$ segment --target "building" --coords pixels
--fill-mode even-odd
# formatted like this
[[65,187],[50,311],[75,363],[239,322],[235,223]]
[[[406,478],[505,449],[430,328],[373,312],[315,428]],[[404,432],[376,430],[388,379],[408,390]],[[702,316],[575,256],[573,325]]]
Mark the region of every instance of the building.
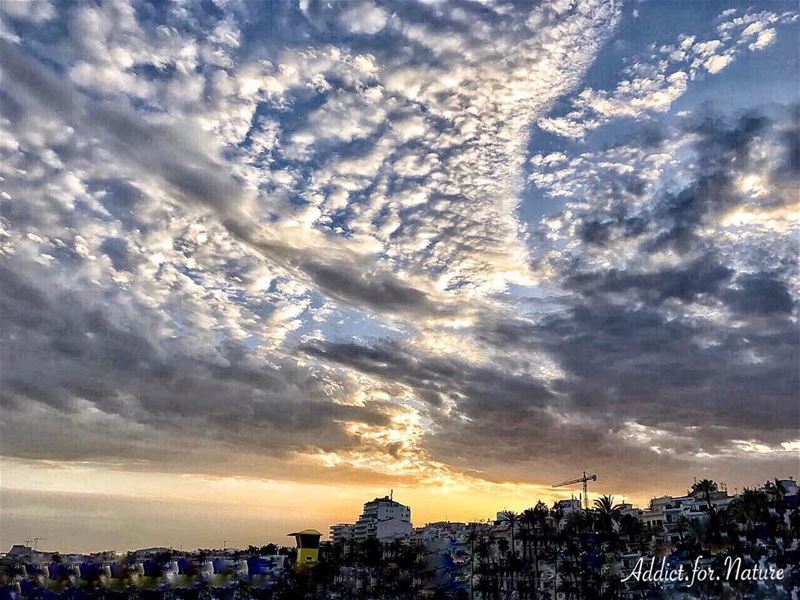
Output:
[[510,511],[505,509],[504,510],[498,511],[493,524],[498,525],[506,521],[512,513],[514,511]]
[[787,496],[796,496],[800,495],[800,488],[797,483],[794,479],[790,477],[789,479],[777,479],[776,484],[782,488],[783,493]]
[[555,507],[556,509],[561,510],[564,516],[574,512],[579,512],[583,510],[582,504],[580,499],[573,498],[569,499],[563,499],[556,502]]
[[134,556],[136,560],[144,560],[148,558],[152,558],[159,555],[166,555],[172,552],[172,548],[160,547],[149,547],[151,548],[138,549],[133,552],[133,556]]
[[641,511],[639,508],[634,506],[630,503],[623,502],[618,504],[619,512],[620,516],[628,515],[638,519],[640,517]]
[[313,566],[319,561],[319,550],[320,540],[322,533],[313,529],[306,529],[301,531],[288,534],[290,536],[295,537],[297,546],[297,567],[304,565]]
[[426,524],[425,526],[414,528],[410,538],[412,542],[425,546],[438,540],[443,539],[449,540],[463,537],[468,532],[468,526],[466,523],[458,522],[441,521]]
[[354,524],[353,539],[361,541],[374,537],[380,541],[390,541],[394,539],[401,539],[409,537],[413,529],[411,521],[411,508],[395,501],[389,495],[366,503],[363,511],[357,522]]
[[711,492],[707,500],[703,494],[697,492],[678,497],[670,496],[664,496],[651,499],[648,509],[640,511],[638,517],[643,524],[657,529],[663,529],[664,537],[669,540],[675,542],[680,538],[682,523],[693,525],[698,525],[709,519],[709,504],[717,511],[724,509],[734,500],[725,490]]
[[428,524],[423,527],[415,528],[410,539],[413,544],[420,549],[419,557],[423,565],[421,570],[424,574],[421,581],[424,595],[427,591],[432,593],[436,590],[445,590],[453,592],[459,589],[464,589],[466,578],[463,572],[470,559],[468,536],[470,527],[467,523],[443,521]]
[[355,525],[353,524],[340,523],[335,525],[330,526],[330,540],[336,543],[342,542],[346,543],[352,541],[355,536]]

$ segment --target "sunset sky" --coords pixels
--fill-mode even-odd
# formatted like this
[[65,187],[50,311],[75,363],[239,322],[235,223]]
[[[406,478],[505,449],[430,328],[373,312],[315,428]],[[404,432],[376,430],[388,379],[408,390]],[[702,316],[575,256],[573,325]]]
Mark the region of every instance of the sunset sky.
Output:
[[92,1],[0,1],[0,398],[0,550],[38,535],[47,549],[84,550],[289,543],[288,531],[356,519],[364,501],[389,493],[412,507],[413,522],[477,519],[579,492],[550,485],[586,470],[599,475],[591,490],[643,504],[653,495],[684,492],[694,477],[727,482],[730,491],[776,476],[797,476],[800,439],[798,298],[800,25],[796,3],[472,0]]

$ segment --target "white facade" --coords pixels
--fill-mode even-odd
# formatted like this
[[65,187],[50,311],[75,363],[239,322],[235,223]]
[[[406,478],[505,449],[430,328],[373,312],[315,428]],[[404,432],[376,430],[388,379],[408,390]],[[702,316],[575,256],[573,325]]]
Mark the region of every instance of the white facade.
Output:
[[330,526],[330,539],[334,542],[344,542],[353,541],[355,534],[355,524],[350,524],[342,523]]
[[425,545],[441,540],[450,540],[463,537],[468,532],[468,527],[467,523],[457,522],[441,521],[437,522],[429,523],[422,527],[415,528],[411,536],[412,541],[418,543]]
[[725,491],[716,491],[711,493],[708,501],[701,493],[689,494],[680,497],[666,496],[654,498],[650,501],[649,509],[640,512],[639,519],[644,524],[657,527],[663,527],[665,536],[675,541],[679,538],[678,524],[682,517],[691,524],[697,524],[705,521],[709,518],[708,503],[716,510],[724,509],[735,499]]
[[364,505],[364,511],[354,526],[354,539],[363,540],[370,538],[376,538],[382,541],[409,537],[413,529],[411,522],[411,512],[410,507],[401,504],[388,497],[378,498]]
[[560,500],[556,503],[556,507],[562,511],[565,516],[571,513],[575,512],[579,512],[583,510],[580,499],[572,498],[570,499],[566,499]]

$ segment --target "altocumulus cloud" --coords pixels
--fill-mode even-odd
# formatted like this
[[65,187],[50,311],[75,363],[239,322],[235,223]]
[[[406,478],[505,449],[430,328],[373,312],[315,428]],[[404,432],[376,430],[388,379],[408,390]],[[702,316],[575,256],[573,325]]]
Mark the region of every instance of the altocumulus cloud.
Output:
[[[2,7],[2,275],[3,455],[34,460],[109,461],[117,466],[292,478],[293,460],[356,479],[386,469],[413,482],[440,473],[464,473],[491,480],[544,480],[601,460],[624,465],[610,481],[632,492],[654,484],[653,466],[676,483],[710,459],[722,473],[756,474],[763,463],[747,449],[758,446],[777,467],[789,465],[797,421],[797,109],[774,105],[738,116],[710,108],[675,116],[671,108],[710,78],[723,78],[741,58],[770,53],[797,16],[767,11],[725,12],[698,32],[673,32],[647,52],[634,54],[607,88],[583,80],[625,17],[619,2],[487,3],[286,2],[269,12],[256,3],[232,2],[221,8],[117,0],[57,8],[44,1]],[[559,206],[542,218],[528,219],[521,200],[532,189]],[[613,144],[591,143],[593,133],[607,135],[622,120],[627,127]],[[552,151],[532,149],[538,135],[550,135]]]

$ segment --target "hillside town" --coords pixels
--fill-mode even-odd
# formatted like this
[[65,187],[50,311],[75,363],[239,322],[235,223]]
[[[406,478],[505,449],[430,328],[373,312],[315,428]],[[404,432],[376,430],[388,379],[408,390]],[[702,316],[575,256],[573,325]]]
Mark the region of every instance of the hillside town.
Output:
[[[321,532],[311,529],[289,533],[295,544],[179,551],[164,547],[148,548],[122,553],[64,554],[37,549],[38,539],[15,545],[0,558],[1,600],[152,600],[409,599],[426,598],[472,600],[527,599],[572,600],[586,598],[798,598],[800,591],[800,516],[798,483],[793,478],[777,479],[733,495],[710,479],[695,481],[684,495],[653,498],[645,509],[618,502],[611,496],[599,496],[589,508],[578,498],[559,500],[549,507],[540,502],[521,512],[501,510],[493,520],[468,523],[444,521],[413,527],[410,508],[387,495],[366,502],[356,522],[333,524],[325,541]],[[666,577],[665,572],[681,573],[682,577]],[[702,573],[717,573],[721,576],[703,578]]]

